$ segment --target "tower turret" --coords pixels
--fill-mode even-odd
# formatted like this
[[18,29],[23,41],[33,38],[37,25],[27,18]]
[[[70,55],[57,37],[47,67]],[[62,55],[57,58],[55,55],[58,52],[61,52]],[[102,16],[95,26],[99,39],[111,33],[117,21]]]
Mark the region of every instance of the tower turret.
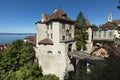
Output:
[[110,12],[108,16],[108,22],[112,22],[112,13]]

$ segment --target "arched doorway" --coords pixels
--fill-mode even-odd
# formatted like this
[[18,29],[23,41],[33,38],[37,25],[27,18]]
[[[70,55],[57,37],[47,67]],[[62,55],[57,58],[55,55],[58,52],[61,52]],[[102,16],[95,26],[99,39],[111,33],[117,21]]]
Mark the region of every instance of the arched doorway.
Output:
[[68,51],[72,51],[72,44],[69,44],[68,47]]

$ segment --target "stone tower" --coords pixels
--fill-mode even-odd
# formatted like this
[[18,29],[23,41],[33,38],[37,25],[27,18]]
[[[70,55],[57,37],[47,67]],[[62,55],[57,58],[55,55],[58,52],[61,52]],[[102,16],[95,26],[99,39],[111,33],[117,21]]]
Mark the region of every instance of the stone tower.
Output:
[[61,10],[55,10],[52,15],[44,14],[43,12],[41,19],[41,20],[36,23],[36,48],[37,46],[36,52],[36,56],[40,67],[42,67],[43,73],[44,74],[54,74],[60,78],[60,80],[63,80],[64,77],[66,72],[73,71],[74,71],[74,68],[70,61],[69,57],[68,56],[68,52],[74,52],[72,51],[77,49],[76,48],[74,37],[74,21],[73,21]]
[[112,22],[112,13],[110,12],[108,16],[108,22]]

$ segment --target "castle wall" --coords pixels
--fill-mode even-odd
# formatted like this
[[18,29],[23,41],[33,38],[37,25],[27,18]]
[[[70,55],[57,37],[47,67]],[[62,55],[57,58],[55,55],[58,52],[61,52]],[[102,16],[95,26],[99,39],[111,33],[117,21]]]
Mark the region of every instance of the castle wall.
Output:
[[36,25],[36,39],[37,37],[36,41],[36,45],[38,48],[38,42],[46,38],[47,35],[46,34],[47,27],[46,24],[42,24],[38,23]]

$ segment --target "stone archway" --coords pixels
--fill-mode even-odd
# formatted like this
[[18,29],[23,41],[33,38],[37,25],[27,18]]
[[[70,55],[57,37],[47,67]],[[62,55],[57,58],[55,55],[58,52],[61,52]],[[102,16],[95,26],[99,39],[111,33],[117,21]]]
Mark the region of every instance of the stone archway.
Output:
[[72,44],[68,44],[68,52],[71,51],[72,51]]

